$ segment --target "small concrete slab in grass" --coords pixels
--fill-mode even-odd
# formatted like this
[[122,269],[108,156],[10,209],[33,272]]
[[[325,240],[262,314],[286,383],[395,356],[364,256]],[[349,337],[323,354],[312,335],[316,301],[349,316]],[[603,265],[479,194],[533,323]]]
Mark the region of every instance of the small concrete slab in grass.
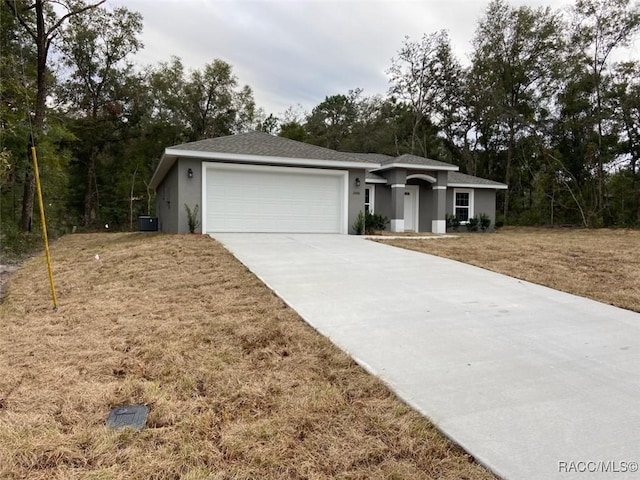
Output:
[[149,411],[149,407],[145,405],[135,405],[131,406],[127,406],[117,407],[111,410],[107,420],[107,426],[112,429],[132,428],[137,431],[141,430],[145,427]]

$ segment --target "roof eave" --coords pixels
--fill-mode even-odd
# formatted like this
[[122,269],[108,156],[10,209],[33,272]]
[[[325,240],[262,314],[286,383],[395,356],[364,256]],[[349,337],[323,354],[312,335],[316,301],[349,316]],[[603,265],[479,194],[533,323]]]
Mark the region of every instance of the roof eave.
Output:
[[149,186],[151,189],[155,190],[159,185],[166,175],[170,170],[175,162],[177,157],[167,153],[168,149],[166,149],[158,164],[150,181]]
[[446,171],[458,171],[460,167],[453,165],[449,166],[439,165],[435,166],[431,165],[416,164],[394,163],[386,164],[372,171],[381,171],[390,169],[395,168],[403,168],[417,170]]
[[491,189],[504,190],[508,189],[508,185],[502,184],[479,184],[481,183],[476,184],[456,183],[448,183],[448,187],[459,188],[487,189]]
[[378,167],[380,164],[373,164],[369,162],[363,162],[352,160],[331,160],[307,158],[286,157],[262,155],[241,154],[217,152],[207,152],[187,150],[182,150],[167,148],[164,154],[184,158],[194,158],[204,160],[224,160],[251,163],[276,164],[303,166],[334,167],[351,168],[363,168]]

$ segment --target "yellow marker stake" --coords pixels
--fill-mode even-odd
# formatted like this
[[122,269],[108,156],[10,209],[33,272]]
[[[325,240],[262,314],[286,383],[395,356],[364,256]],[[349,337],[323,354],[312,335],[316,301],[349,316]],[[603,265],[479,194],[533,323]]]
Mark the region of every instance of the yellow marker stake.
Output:
[[36,148],[32,146],[31,151],[34,169],[37,190],[39,205],[43,237],[50,284],[54,309],[57,309],[57,302],[53,276],[48,241],[44,207],[41,188],[38,165],[36,152]]

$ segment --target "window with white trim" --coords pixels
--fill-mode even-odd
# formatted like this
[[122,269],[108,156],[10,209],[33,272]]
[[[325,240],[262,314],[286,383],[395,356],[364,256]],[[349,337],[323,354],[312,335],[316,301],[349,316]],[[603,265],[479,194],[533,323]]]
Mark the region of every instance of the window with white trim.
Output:
[[469,219],[474,216],[473,207],[473,189],[454,189],[453,195],[454,199],[453,212],[457,219],[462,223],[467,223]]
[[369,213],[374,213],[374,204],[375,190],[375,186],[373,185],[369,185],[365,187],[365,211]]

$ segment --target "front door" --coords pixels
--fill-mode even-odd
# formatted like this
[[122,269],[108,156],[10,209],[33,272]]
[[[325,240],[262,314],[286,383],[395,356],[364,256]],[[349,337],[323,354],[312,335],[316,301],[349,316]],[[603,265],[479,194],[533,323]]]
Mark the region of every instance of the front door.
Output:
[[418,186],[414,185],[406,185],[404,195],[404,223],[405,231],[418,231],[419,228],[418,223]]

